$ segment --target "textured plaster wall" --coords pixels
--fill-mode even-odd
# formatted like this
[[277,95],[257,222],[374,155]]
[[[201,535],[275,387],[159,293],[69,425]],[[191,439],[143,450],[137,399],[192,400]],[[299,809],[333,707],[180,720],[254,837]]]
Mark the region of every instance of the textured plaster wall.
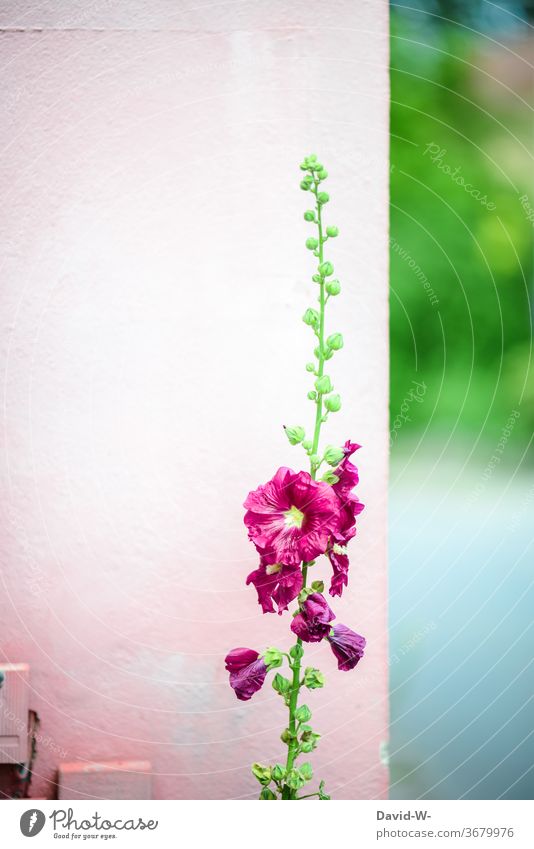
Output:
[[306,399],[311,336],[299,319],[313,297],[303,212],[308,198],[298,189],[300,157],[314,149],[328,165],[332,203],[328,218],[342,230],[330,253],[344,289],[329,311],[329,329],[343,331],[347,344],[330,369],[345,406],[328,427],[328,442],[352,438],[360,442],[361,497],[367,505],[354,548],[350,589],[336,607],[340,619],[368,636],[368,655],[354,674],[338,673],[327,646],[314,646],[309,654],[328,676],[328,687],[309,696],[316,726],[324,736],[313,763],[337,798],[378,797],[386,793],[387,775],[378,751],[387,734],[386,604],[388,47],[386,2],[228,2],[194,7],[184,2],[4,2],[0,11],[0,92],[1,246],[0,332],[2,405],[0,658],[31,663],[32,701],[52,742],[40,744],[33,795],[51,795],[58,762],[118,757],[151,760],[156,798],[248,798],[256,791],[248,770],[251,760],[281,758],[282,705],[269,686],[248,704],[238,703],[228,685],[221,658],[232,646],[285,643],[289,618],[262,615],[245,577],[257,562],[242,523],[242,498],[281,464],[299,464],[302,454],[285,442],[282,423],[311,423],[312,405]]

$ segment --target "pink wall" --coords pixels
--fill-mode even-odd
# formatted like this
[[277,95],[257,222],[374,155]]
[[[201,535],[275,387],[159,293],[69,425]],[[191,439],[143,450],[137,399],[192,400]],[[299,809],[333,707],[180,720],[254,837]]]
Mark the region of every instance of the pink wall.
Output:
[[248,767],[253,759],[280,759],[284,712],[270,686],[248,704],[238,703],[228,685],[222,657],[234,645],[264,646],[287,640],[288,617],[262,616],[253,592],[243,581],[256,562],[242,522],[244,495],[281,465],[302,463],[301,452],[285,442],[282,423],[311,423],[312,406],[306,399],[310,333],[299,319],[312,297],[298,161],[314,149],[329,167],[332,221],[342,230],[330,253],[345,290],[330,310],[331,330],[342,330],[347,344],[331,368],[345,405],[326,430],[329,443],[350,437],[360,442],[361,496],[367,505],[354,551],[350,590],[336,606],[339,618],[369,637],[368,654],[355,673],[339,674],[326,646],[310,652],[327,675],[328,687],[309,696],[316,726],[325,736],[315,756],[316,770],[338,799],[385,795],[387,776],[378,749],[387,736],[386,612],[388,47],[386,2],[225,2],[193,9],[183,2],[15,2],[2,3],[0,129],[2,284],[0,289],[2,405],[2,573],[0,657],[31,664],[33,706],[52,742],[40,746],[34,795],[48,794],[59,761],[133,757],[152,761],[157,798],[248,798],[255,789]]

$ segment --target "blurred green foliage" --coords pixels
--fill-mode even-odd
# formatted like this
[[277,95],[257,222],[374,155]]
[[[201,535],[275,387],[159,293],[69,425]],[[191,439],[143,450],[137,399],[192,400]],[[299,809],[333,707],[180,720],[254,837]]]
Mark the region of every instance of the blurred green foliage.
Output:
[[[525,194],[534,212],[532,89],[524,85],[524,63],[511,57],[508,38],[491,39],[450,22],[393,7],[392,12],[391,61],[391,392],[390,419],[397,424],[392,447],[397,450],[428,428],[427,435],[465,437],[472,443],[497,440],[512,410],[521,412],[515,428],[524,449],[534,429],[534,387],[531,368],[533,247],[534,225],[521,198]],[[425,385],[423,401],[408,400],[414,380]],[[534,37],[515,32],[509,39]]]

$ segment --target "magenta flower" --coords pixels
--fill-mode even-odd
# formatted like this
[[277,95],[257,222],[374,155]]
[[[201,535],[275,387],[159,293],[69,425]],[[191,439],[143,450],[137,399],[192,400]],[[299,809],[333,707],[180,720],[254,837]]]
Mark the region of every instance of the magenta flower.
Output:
[[321,593],[314,593],[309,595],[301,607],[301,611],[294,617],[290,627],[292,631],[305,642],[318,642],[328,635],[331,630],[331,621],[336,617]]
[[349,559],[345,547],[334,542],[328,553],[328,557],[332,566],[333,571],[329,591],[330,596],[342,596],[343,588],[348,585],[348,581]]
[[347,440],[344,446],[345,457],[334,471],[339,480],[332,487],[339,501],[340,515],[340,524],[338,530],[332,534],[327,553],[333,569],[333,575],[329,591],[331,596],[341,596],[343,589],[348,583],[349,559],[347,553],[346,546],[356,533],[356,517],[365,507],[352,491],[359,481],[358,470],[348,459],[360,446]]
[[264,661],[255,650],[247,648],[235,648],[225,658],[226,669],[230,674],[230,684],[239,700],[249,700],[254,693],[261,689],[267,673],[267,667]]
[[308,472],[301,471],[296,473],[282,466],[276,473],[272,480],[250,492],[244,504],[247,511],[244,518],[249,537],[254,543],[265,563],[274,564],[294,565],[309,561],[326,552],[330,536],[338,531],[340,526],[340,502],[334,490],[328,483],[314,481]]
[[262,557],[258,569],[249,574],[246,581],[247,585],[251,583],[255,586],[258,596],[258,600],[263,612],[274,612],[273,600],[276,604],[280,615],[287,609],[289,603],[297,597],[302,587],[302,573],[299,565],[266,564]]
[[342,671],[348,671],[354,668],[362,657],[364,653],[366,642],[365,638],[353,631],[343,624],[339,623],[334,625],[331,632],[327,638],[331,645],[332,650],[338,661],[338,669]]

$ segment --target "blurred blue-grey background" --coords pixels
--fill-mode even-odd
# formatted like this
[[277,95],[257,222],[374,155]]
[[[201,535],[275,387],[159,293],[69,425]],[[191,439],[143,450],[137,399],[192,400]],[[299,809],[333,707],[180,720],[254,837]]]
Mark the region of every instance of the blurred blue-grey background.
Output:
[[533,645],[534,477],[533,470],[534,390],[532,347],[534,220],[534,4],[517,2],[457,2],[413,0],[391,5],[391,330],[390,651],[391,723],[389,748],[392,798],[534,798]]

